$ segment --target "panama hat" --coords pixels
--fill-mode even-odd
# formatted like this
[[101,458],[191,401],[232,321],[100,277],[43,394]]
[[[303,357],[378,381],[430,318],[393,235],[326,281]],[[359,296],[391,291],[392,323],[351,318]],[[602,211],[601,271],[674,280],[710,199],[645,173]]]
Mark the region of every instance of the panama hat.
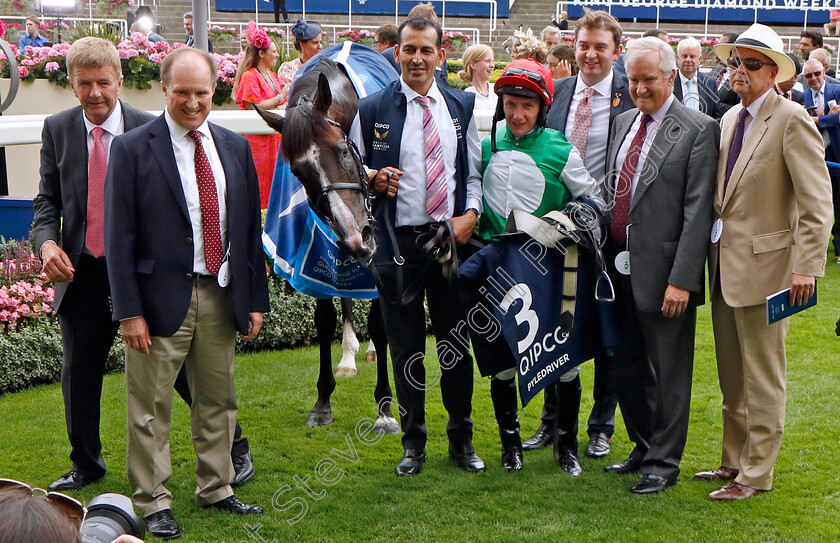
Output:
[[792,61],[784,51],[783,42],[776,32],[766,25],[756,23],[751,26],[737,38],[734,43],[721,44],[714,46],[714,52],[722,62],[726,62],[733,47],[755,50],[768,56],[778,67],[778,72],[775,81],[780,82],[788,80],[795,75],[795,68]]

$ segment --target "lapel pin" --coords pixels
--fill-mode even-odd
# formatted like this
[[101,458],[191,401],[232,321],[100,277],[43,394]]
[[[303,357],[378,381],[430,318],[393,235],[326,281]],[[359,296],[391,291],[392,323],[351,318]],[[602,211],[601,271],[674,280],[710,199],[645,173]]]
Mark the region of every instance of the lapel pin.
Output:
[[621,100],[621,94],[620,92],[616,92],[612,102],[612,107],[616,108],[620,106]]

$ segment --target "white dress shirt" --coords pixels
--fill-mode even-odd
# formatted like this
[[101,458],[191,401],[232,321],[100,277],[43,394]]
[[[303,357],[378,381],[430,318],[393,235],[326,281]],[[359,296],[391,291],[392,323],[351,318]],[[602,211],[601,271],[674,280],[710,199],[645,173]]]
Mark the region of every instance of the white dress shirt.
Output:
[[[400,144],[398,168],[404,172],[400,179],[397,194],[397,214],[395,226],[416,226],[435,222],[426,211],[426,178],[425,153],[422,118],[424,108],[414,99],[420,95],[410,88],[401,77],[399,92],[405,94],[407,103]],[[448,210],[445,219],[453,218],[454,213],[456,183],[455,174],[455,165],[457,153],[457,135],[448,106],[433,79],[432,83],[426,94],[431,100],[430,109],[437,125],[444,161],[444,173],[447,185]],[[480,213],[482,208],[481,178],[480,174],[481,148],[476,121],[473,115],[466,131],[469,169],[466,188],[466,209],[473,209]],[[357,144],[363,161],[367,162],[366,151],[361,134],[360,120],[357,114],[350,131],[350,138]]]
[[[193,272],[204,275],[211,275],[205,263],[203,232],[200,202],[195,170],[195,153],[196,145],[193,139],[187,135],[189,130],[177,125],[166,109],[164,114],[169,130],[174,153],[193,233]],[[226,222],[226,178],[207,120],[197,130],[201,135],[202,145],[211,167],[216,185],[219,208],[221,239],[223,251],[227,249]]]
[[[700,110],[700,94],[699,83],[696,73],[691,79],[694,89],[688,89],[687,83],[689,80],[678,69],[677,73],[680,81],[682,94],[683,98],[682,103],[691,109],[698,111]],[[691,93],[696,101],[692,103],[689,99]]]
[[[591,120],[584,163],[591,176],[600,184],[604,182],[609,130],[610,111],[612,98],[613,73],[611,69],[609,73],[604,79],[592,86],[595,91],[590,101],[591,109]],[[578,75],[567,118],[564,134],[571,134],[578,105],[584,97],[584,91],[588,87]]]
[[[672,93],[665,102],[655,113],[651,114],[652,119],[647,126],[647,131],[642,146],[631,183],[631,190],[630,197],[631,203],[634,196],[640,175],[644,168],[647,156],[658,131],[667,114],[675,98]],[[615,169],[616,177],[612,185],[615,186],[617,178],[621,171],[633,140],[641,126],[642,113],[639,112],[625,137],[621,146],[616,156]]]
[[812,94],[813,102],[816,107],[817,105],[817,113],[821,109],[825,110],[825,101],[824,97],[825,87],[826,83],[824,81],[822,85],[819,90],[815,90],[809,87],[808,92]]
[[752,122],[756,117],[763,103],[767,98],[771,92],[775,92],[774,88],[772,87],[758,98],[746,108],[749,113],[745,120],[745,126],[743,140],[746,143],[752,123]]

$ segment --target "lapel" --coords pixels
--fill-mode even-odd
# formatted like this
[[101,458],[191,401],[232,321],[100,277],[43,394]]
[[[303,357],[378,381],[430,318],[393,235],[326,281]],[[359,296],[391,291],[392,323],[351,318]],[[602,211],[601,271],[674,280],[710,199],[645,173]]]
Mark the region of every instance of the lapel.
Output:
[[727,114],[721,121],[721,141],[718,166],[716,193],[716,202],[722,204],[724,193],[724,183],[729,151],[737,125],[737,120],[738,114],[742,108],[740,103],[731,108]]
[[678,101],[682,103],[683,99],[681,79],[678,72],[675,77],[673,93],[675,97]]
[[189,221],[189,216],[182,186],[174,154],[170,133],[163,114],[152,122],[149,129],[150,139],[148,143],[153,155],[157,161],[164,178],[164,182],[170,189],[180,210]]
[[651,148],[654,152],[649,151],[629,208],[631,212],[652,183],[656,181],[658,174],[665,159],[676,144],[680,139],[680,133],[690,121],[682,122],[683,115],[681,110],[685,107],[675,99],[669,109],[652,143]]
[[615,122],[615,137],[609,148],[606,167],[606,171],[612,174],[604,180],[608,188],[607,192],[610,200],[610,204],[615,201],[615,178],[619,175],[620,171],[615,168],[616,157],[632,125],[638,114],[638,110],[634,109]]
[[565,126],[568,116],[571,102],[578,76],[569,78],[571,84],[563,82],[566,80],[560,80],[556,83],[557,91],[552,106],[557,108],[557,114],[556,119],[562,122],[563,126],[558,129],[562,132],[565,132]]
[[626,77],[617,73],[613,68],[613,78],[610,101],[610,127],[617,115],[634,107],[629,94],[629,89],[626,83]]
[[66,148],[67,156],[74,157],[79,157],[79,168],[70,168],[73,184],[75,188],[77,204],[79,206],[80,216],[86,217],[87,213],[88,178],[88,162],[87,133],[83,118],[84,113],[82,107],[78,106],[72,112],[67,128]]
[[239,163],[231,152],[234,143],[229,141],[226,133],[214,124],[208,123],[225,175],[228,242],[231,238],[231,225],[235,224],[238,219],[235,212],[239,209],[246,209],[245,205],[241,207],[238,202],[246,197],[245,172],[242,172]]
[[[747,137],[744,142],[741,152],[733,168],[730,178],[727,190],[722,202],[722,210],[731,198],[732,193],[736,190],[737,185],[741,178],[752,155],[763,138],[768,128],[768,119],[772,116],[772,112],[778,100],[782,99],[779,95],[774,92],[770,92],[761,107],[756,117],[752,122]],[[730,136],[729,141],[730,147],[732,138]]]

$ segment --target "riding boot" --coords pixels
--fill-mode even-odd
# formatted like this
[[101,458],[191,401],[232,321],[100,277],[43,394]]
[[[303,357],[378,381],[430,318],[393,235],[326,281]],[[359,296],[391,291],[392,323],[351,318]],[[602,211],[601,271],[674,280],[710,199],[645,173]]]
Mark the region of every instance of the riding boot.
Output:
[[519,428],[519,422],[517,414],[518,404],[515,379],[503,380],[492,378],[490,390],[496,418],[498,423],[502,449],[502,466],[508,471],[518,471],[522,469],[523,451]]
[[582,472],[577,453],[578,447],[577,436],[581,394],[581,383],[579,377],[575,379],[569,382],[558,382],[557,401],[555,413],[554,452],[555,459],[560,465],[562,469],[572,476],[578,476]]

